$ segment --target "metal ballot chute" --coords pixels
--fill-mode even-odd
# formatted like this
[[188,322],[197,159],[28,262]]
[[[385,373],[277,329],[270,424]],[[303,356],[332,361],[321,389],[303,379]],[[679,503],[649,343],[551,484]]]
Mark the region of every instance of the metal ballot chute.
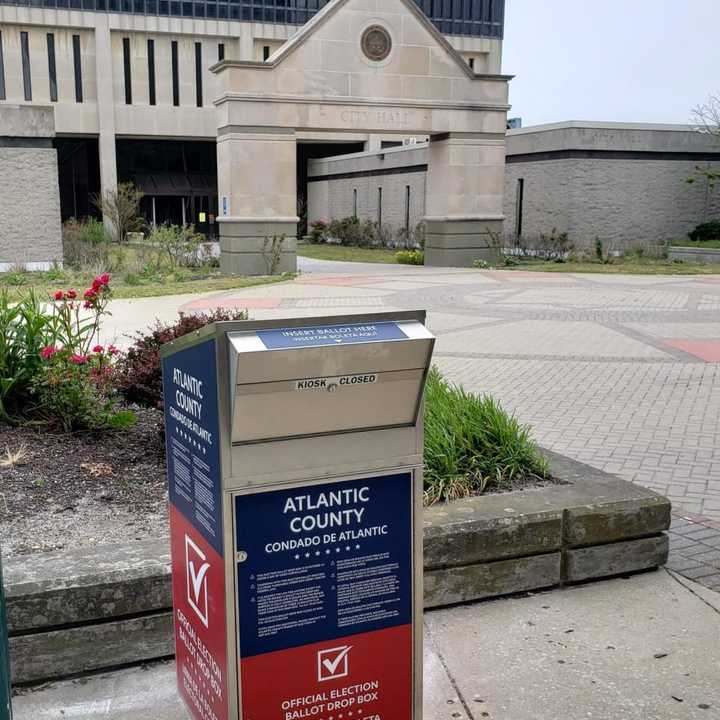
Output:
[[341,716],[358,720],[420,720],[422,713],[422,398],[434,344],[422,311],[254,322],[218,323],[165,346],[162,353],[165,404],[178,688],[196,720],[327,720]]

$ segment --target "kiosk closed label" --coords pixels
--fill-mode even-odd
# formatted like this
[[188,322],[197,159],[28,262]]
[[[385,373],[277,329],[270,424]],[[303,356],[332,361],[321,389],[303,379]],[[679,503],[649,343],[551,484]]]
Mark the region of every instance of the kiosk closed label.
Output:
[[358,720],[411,720],[413,687],[412,474],[408,472],[366,479],[325,483],[261,493],[237,495],[234,502],[238,581],[239,647],[243,720],[328,720],[341,715]]

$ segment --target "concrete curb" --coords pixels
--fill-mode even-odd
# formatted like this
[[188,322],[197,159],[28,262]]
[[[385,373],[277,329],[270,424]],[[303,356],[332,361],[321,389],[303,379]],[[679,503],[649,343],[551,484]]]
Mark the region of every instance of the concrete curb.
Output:
[[[549,452],[553,474],[569,483],[502,495],[472,498],[426,509],[424,523],[425,607],[438,607],[655,568],[667,561],[671,503],[653,492]],[[102,546],[88,550],[10,558],[5,565],[13,683],[31,683],[174,655],[169,547],[166,541],[147,541],[119,547]]]
[[716,263],[720,264],[720,249],[692,247],[678,247],[669,247],[669,259],[685,262]]

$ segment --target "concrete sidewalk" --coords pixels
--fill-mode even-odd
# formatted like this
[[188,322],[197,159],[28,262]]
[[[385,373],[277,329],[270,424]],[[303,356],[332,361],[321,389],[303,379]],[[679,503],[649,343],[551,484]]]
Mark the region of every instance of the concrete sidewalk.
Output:
[[[425,614],[425,720],[576,720],[589,717],[598,720],[709,720],[720,716],[720,595],[664,571],[540,594],[452,608]],[[173,663],[160,664],[51,685],[23,694],[15,699],[16,720],[92,719],[131,720],[187,720],[188,716],[176,697]]]

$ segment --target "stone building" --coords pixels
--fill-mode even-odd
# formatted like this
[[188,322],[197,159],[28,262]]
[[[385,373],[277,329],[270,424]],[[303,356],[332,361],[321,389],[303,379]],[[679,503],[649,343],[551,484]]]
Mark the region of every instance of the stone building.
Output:
[[[215,102],[223,91],[224,77],[210,70],[221,61],[259,63],[270,62],[280,48],[329,5],[326,0],[59,0],[0,0],[0,116],[10,105],[49,106],[54,109],[61,213],[63,220],[95,213],[90,197],[97,192],[115,189],[119,181],[133,181],[146,193],[141,209],[150,222],[192,223],[209,237],[218,237],[218,117]],[[477,76],[496,76],[500,73],[504,24],[504,0],[457,0],[452,3],[409,0],[415,9],[425,13],[440,36]],[[304,203],[306,159],[380,147],[405,136],[397,128],[347,129],[297,138],[297,192]],[[387,2],[363,2],[363,8],[379,17],[387,13]],[[332,5],[346,5],[345,0],[333,0]],[[330,86],[318,94],[331,95]],[[252,167],[241,171],[251,176]]]
[[[707,219],[720,217],[720,190],[712,192],[697,171],[706,167],[720,172],[720,141],[688,126],[581,122],[569,122],[508,131],[507,136],[504,203],[504,244],[511,246],[521,237],[531,244],[544,234],[567,232],[575,247],[593,250],[599,238],[605,251],[651,245],[684,237],[691,229]],[[425,176],[429,146],[421,144],[313,161],[309,165],[310,219],[352,216],[381,221],[396,229],[413,228],[425,215]],[[686,181],[693,176],[698,180],[691,185]]]
[[52,143],[55,136],[53,108],[5,105],[0,106],[0,273],[17,267],[32,270],[46,270],[55,262],[62,262],[62,253],[58,175],[57,152]]
[[530,240],[553,231],[566,232],[575,247],[593,249],[598,238],[607,252],[634,246],[649,246],[683,237],[698,224],[707,219],[720,217],[720,194],[708,192],[704,181],[688,184],[687,179],[696,176],[698,167],[720,171],[720,141],[712,136],[699,133],[689,126],[582,122],[568,122],[509,131],[507,141],[505,194],[506,236],[523,236]]

